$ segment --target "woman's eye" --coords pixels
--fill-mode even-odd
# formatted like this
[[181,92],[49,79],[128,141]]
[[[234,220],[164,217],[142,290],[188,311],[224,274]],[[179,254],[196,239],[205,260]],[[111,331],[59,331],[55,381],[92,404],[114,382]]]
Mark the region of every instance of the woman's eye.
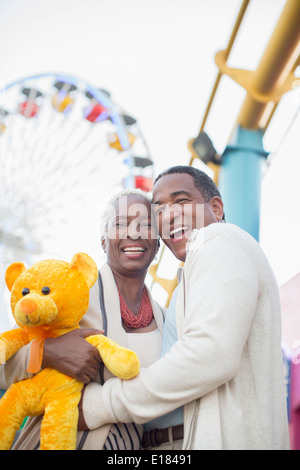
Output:
[[42,294],[45,295],[49,295],[51,291],[49,287],[43,287],[42,290]]
[[24,288],[22,291],[22,295],[25,296],[29,294],[30,293],[30,289],[28,288]]

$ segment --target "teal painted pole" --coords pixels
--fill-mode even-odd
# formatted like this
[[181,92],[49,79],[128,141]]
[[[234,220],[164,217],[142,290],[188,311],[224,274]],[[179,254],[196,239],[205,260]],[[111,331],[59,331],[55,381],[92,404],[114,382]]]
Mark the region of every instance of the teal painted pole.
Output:
[[263,130],[249,130],[237,126],[231,142],[227,147],[222,157],[222,166],[220,172],[219,183],[219,187],[224,203],[226,221],[237,225],[252,235],[259,242],[260,216],[261,186],[263,161],[267,158],[268,154],[264,151],[263,144]]

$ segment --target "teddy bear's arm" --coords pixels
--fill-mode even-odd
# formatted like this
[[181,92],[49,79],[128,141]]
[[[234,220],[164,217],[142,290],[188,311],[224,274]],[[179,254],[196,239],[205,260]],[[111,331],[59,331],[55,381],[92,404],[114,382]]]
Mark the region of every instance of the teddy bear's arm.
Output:
[[140,371],[140,362],[136,353],[119,345],[115,342],[103,335],[94,335],[84,339],[97,348],[104,363],[111,373],[117,377],[127,380],[136,377]]
[[30,342],[28,337],[25,332],[21,329],[13,329],[15,330],[10,330],[1,334],[0,337],[0,364],[3,364],[10,358],[23,346]]

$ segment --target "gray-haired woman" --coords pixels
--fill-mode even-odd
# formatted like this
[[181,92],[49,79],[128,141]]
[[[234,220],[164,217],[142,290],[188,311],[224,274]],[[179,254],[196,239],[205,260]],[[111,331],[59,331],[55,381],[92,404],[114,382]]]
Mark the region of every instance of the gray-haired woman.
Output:
[[[49,339],[45,341],[42,367],[52,367],[85,383],[92,381],[103,383],[112,376],[104,367],[98,354],[83,338],[93,333],[95,329],[104,331],[105,335],[122,345],[136,351],[139,355],[142,367],[146,367],[160,358],[164,318],[164,311],[153,299],[145,284],[145,280],[148,270],[159,248],[159,243],[156,232],[152,225],[151,202],[146,194],[137,190],[124,190],[111,200],[104,213],[101,225],[102,234],[101,243],[108,261],[100,268],[98,283],[91,289],[89,310],[81,324],[81,329],[55,339]],[[83,393],[80,407],[79,430],[76,448],[88,450],[135,450],[140,449],[143,427],[134,423],[110,425],[90,431],[85,426],[84,403],[87,398]],[[30,349],[26,346],[9,361],[0,372],[0,388],[6,388],[15,381],[27,378],[26,365]],[[39,448],[39,441],[41,417],[29,419],[13,449],[20,450]]]

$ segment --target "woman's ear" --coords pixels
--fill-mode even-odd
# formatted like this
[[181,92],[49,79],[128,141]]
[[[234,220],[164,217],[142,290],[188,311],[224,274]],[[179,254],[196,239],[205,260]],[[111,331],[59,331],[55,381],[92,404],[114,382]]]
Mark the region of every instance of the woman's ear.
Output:
[[217,196],[214,196],[210,201],[211,206],[215,216],[218,222],[219,222],[223,219],[224,211],[223,202],[221,198]]
[[104,252],[105,254],[106,252],[106,241],[104,237],[102,235],[101,240],[101,245]]

